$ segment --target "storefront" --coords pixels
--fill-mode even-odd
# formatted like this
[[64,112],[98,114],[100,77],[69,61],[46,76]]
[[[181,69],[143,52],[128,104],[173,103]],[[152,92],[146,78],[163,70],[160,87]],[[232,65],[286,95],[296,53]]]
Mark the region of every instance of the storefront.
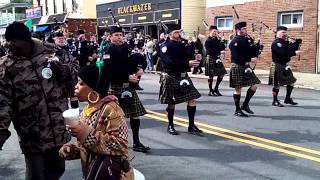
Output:
[[150,0],[146,2],[145,0],[132,0],[130,1],[120,1],[116,2],[97,5],[97,20],[99,35],[103,34],[107,26],[113,25],[113,21],[108,9],[110,7],[117,20],[124,28],[126,32],[140,32],[145,35],[147,34],[157,39],[159,35],[163,30],[159,24],[159,20],[166,24],[181,24],[181,2],[174,0]]

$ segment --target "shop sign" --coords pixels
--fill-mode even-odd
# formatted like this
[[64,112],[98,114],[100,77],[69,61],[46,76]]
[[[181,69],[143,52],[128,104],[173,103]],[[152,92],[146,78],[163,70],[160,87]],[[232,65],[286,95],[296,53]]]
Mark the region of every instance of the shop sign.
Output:
[[119,15],[122,14],[136,13],[147,12],[152,10],[152,6],[151,3],[145,3],[143,4],[137,4],[124,7],[119,7],[117,10],[117,11]]

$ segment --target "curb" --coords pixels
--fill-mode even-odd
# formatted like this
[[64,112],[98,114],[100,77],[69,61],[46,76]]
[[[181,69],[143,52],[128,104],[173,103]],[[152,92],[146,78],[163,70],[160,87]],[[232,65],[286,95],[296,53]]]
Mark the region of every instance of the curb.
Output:
[[[261,83],[261,84],[266,85],[270,85],[268,84],[269,78],[269,74],[256,74],[259,79],[260,79]],[[320,90],[320,87],[316,87],[308,85],[296,83],[294,86],[296,88],[305,89],[316,90]],[[190,78],[203,79],[207,79],[207,76],[200,74],[202,75],[197,74],[199,75],[192,74],[191,72],[188,72],[188,74]],[[223,79],[224,82],[229,82],[229,74],[226,74],[224,78]],[[159,71],[150,71],[147,73],[157,74],[155,75],[159,75],[162,73]]]
[[[256,74],[259,79],[260,79],[261,83],[261,84],[266,85],[272,86],[268,84],[269,79],[269,75],[260,74],[262,75]],[[320,87],[318,88],[311,86],[300,84],[297,83],[293,86],[296,88],[305,89],[316,90],[320,90]],[[195,75],[191,73],[188,73],[189,77],[193,78],[202,79],[207,79],[207,77],[203,75]],[[229,76],[227,73],[223,79],[224,80],[222,81],[229,82]]]

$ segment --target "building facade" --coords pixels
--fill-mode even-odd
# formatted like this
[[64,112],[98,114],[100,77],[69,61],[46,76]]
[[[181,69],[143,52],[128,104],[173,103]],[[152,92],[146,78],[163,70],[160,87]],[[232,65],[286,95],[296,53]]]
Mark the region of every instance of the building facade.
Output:
[[1,0],[0,9],[0,41],[3,41],[4,39],[5,27],[9,24],[14,21],[21,20],[26,18],[26,12],[25,14],[26,9],[32,6],[32,0]]
[[[271,44],[274,39],[275,35],[274,31],[278,25],[282,25],[288,27],[288,34],[294,38],[301,38],[303,41],[301,48],[303,53],[298,57],[298,56],[293,57],[290,63],[295,70],[293,71],[311,73],[315,73],[319,72],[319,56],[317,56],[319,51],[318,36],[318,0],[291,0],[289,1],[277,0],[216,0],[215,1],[207,0],[206,5],[206,19],[211,24],[217,25],[226,39],[231,34],[233,34],[233,25],[239,21],[247,21],[249,34],[257,39],[261,31],[261,41],[264,45],[264,50],[260,56],[260,60],[256,68],[265,69],[269,69],[272,60],[271,57]],[[230,64],[230,54],[225,61]],[[240,18],[237,18],[236,12]]]
[[95,0],[33,0],[33,6],[34,7],[30,8],[31,14],[39,14],[31,12],[35,9],[40,9],[40,17],[30,17],[33,21],[34,31],[37,35],[36,36],[41,39],[45,40],[55,28],[56,26],[63,27],[67,33],[76,35],[76,32],[80,29],[85,29],[89,38],[89,34],[96,34],[97,31],[96,26]]
[[147,0],[149,1],[141,0],[132,0],[128,1],[119,1],[106,3],[97,5],[97,18],[98,26],[100,30],[100,34],[104,31],[106,27],[112,25],[113,21],[108,10],[110,7],[115,17],[119,22],[125,29],[127,31],[132,31],[132,30],[141,32],[144,34],[148,34],[154,37],[158,37],[161,30],[161,26],[159,24],[159,20],[166,24],[180,24],[181,18],[181,2],[174,0]]
[[187,33],[193,34],[193,31],[198,29],[198,27],[201,28],[201,22],[199,19],[203,18],[205,14],[205,0],[200,0],[196,1],[192,0],[127,0],[118,0],[114,1],[111,0],[104,4],[101,0],[97,6],[97,16],[98,26],[100,30],[100,33],[102,33],[106,27],[112,25],[113,21],[110,14],[108,10],[110,7],[117,20],[124,27],[127,32],[133,30],[143,32],[141,33],[150,35],[155,38],[159,36],[159,35],[163,30],[159,24],[159,21],[161,21],[165,24],[179,24],[183,30]]

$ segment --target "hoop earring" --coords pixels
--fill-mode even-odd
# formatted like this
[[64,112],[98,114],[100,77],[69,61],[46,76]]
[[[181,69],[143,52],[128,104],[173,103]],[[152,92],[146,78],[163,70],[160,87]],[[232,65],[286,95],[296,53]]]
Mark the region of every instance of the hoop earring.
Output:
[[[93,104],[98,102],[100,100],[100,96],[97,92],[93,91],[91,91],[90,93],[89,91],[88,97],[88,101]],[[91,93],[95,93],[96,99],[94,100],[91,99],[91,95],[94,95]]]

